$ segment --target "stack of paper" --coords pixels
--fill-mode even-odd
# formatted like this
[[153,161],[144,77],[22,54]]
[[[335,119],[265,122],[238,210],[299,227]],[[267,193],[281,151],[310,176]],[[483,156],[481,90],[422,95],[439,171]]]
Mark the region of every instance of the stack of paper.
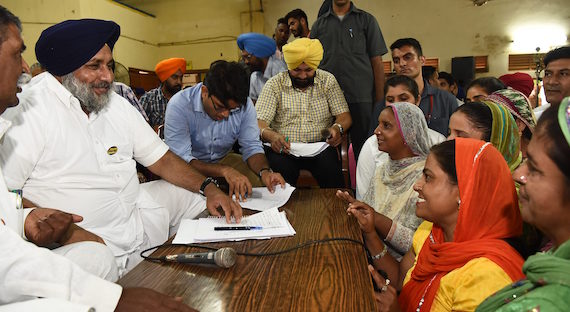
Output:
[[248,196],[247,200],[243,202],[240,202],[241,207],[250,209],[254,210],[263,211],[274,208],[279,208],[286,204],[295,189],[295,188],[287,183],[283,189],[280,185],[275,186],[274,193],[269,192],[269,190],[265,187],[254,187],[251,196]]
[[[227,224],[224,217],[215,217],[203,218],[196,220],[190,220],[186,219],[182,221],[173,243],[180,244],[198,243],[228,241],[237,241],[249,239],[268,239],[274,237],[282,237],[296,235],[295,231],[287,219],[285,212],[279,212],[277,208],[273,208],[262,212],[244,217],[240,223]],[[241,230],[215,230],[214,227],[258,227],[261,229]]]

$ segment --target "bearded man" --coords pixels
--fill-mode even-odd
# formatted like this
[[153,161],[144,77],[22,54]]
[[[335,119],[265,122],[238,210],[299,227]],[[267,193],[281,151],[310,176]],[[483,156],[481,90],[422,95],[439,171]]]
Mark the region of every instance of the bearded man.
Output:
[[140,98],[140,102],[149,118],[150,125],[154,128],[164,124],[164,118],[167,104],[171,97],[181,90],[182,86],[182,80],[186,67],[186,60],[183,58],[170,58],[161,61],[155,66],[155,71],[161,83],[158,87],[147,92]]
[[[239,222],[242,213],[241,207],[217,188],[215,180],[203,176],[170,151],[138,112],[128,101],[112,91],[113,71],[112,49],[121,32],[119,26],[111,21],[85,19],[64,21],[43,31],[36,45],[37,60],[46,67],[47,72],[36,76],[20,97],[20,105],[6,111],[3,117],[11,121],[13,125],[6,134],[0,148],[0,161],[8,189],[23,189],[24,198],[38,207],[53,207],[83,216],[83,221],[77,224],[97,236],[108,246],[114,255],[121,275],[143,260],[138,253],[148,247],[164,243],[176,230],[182,218],[194,218],[206,208],[214,215],[220,215],[216,208],[221,206],[229,223],[232,213]],[[135,160],[163,179],[139,185],[135,164]]]
[[[347,103],[336,79],[332,74],[317,68],[323,57],[323,47],[318,39],[300,38],[284,46],[283,51],[288,70],[280,73],[269,79],[263,89],[256,105],[257,116],[262,142],[271,143],[271,147],[265,147],[265,153],[271,168],[282,175],[289,184],[295,185],[298,178],[300,169],[308,169],[322,188],[335,188],[344,187],[341,165],[335,147],[342,143],[342,135],[352,126],[352,121]],[[290,143],[310,143],[325,140],[330,146],[314,157],[297,157],[289,155]],[[328,133],[323,139],[323,132]]]
[[249,96],[253,102],[255,104],[264,85],[268,79],[279,73],[287,70],[285,62],[277,54],[276,44],[274,40],[262,34],[256,33],[245,33],[237,37],[237,44],[241,52],[242,58],[244,62],[249,68],[251,73],[249,89]]

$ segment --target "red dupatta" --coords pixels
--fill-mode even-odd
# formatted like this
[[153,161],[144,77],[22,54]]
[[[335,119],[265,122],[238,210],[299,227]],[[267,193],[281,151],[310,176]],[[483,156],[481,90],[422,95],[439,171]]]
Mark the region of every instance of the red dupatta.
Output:
[[523,277],[522,268],[524,260],[504,239],[521,235],[522,225],[517,196],[511,173],[502,155],[491,144],[472,139],[456,138],[455,157],[461,203],[453,241],[445,242],[442,228],[434,224],[430,236],[425,242],[420,252],[410,280],[403,288],[399,298],[399,304],[403,311],[416,311],[423,297],[420,311],[429,311],[439,287],[440,279],[449,272],[461,267],[472,259],[484,257],[499,265],[514,281]]

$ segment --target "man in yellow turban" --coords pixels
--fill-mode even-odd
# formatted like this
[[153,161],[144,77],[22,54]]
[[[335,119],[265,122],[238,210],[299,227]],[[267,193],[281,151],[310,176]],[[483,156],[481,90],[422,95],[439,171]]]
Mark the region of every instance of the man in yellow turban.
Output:
[[[343,134],[350,128],[352,121],[346,100],[335,77],[330,73],[317,68],[323,57],[323,48],[318,39],[301,38],[283,46],[283,52],[288,71],[279,73],[267,81],[256,104],[257,117],[262,141],[270,143],[272,147],[265,147],[266,156],[272,169],[282,175],[289,184],[296,185],[300,169],[308,169],[318,182],[320,187],[331,188],[344,187],[341,166],[335,147],[341,143]],[[296,157],[291,154],[291,143],[313,143],[325,140],[330,146],[317,155],[309,157]]]
[[182,86],[182,78],[186,68],[186,60],[183,58],[171,58],[160,61],[155,67],[155,71],[161,83],[158,87],[147,92],[141,97],[140,102],[143,106],[149,120],[150,125],[154,128],[164,124],[164,117],[167,103],[174,94],[181,90]]

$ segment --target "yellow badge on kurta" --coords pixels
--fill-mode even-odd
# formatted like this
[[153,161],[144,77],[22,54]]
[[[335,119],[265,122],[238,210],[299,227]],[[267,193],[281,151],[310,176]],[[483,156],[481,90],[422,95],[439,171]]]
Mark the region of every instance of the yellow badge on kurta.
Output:
[[108,156],[109,155],[113,155],[117,152],[118,148],[115,146],[110,147],[107,151]]

